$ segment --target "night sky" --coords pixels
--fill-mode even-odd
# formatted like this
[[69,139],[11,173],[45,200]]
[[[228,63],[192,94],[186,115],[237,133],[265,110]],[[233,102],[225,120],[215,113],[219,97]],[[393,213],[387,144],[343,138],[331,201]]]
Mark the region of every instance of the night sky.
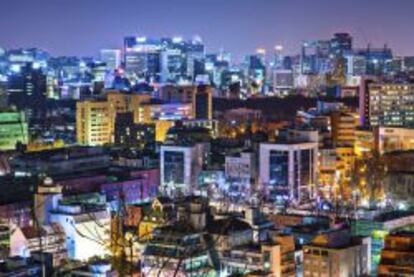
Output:
[[329,38],[333,32],[347,31],[352,33],[357,45],[365,45],[369,42],[376,46],[382,46],[385,42],[394,49],[396,53],[403,55],[414,55],[414,0],[230,0],[50,0],[0,0],[0,46],[8,48],[17,47],[40,47],[56,55],[97,55],[100,48],[121,47],[124,35],[169,36],[180,35],[184,37],[201,36],[206,44],[208,51],[214,51],[222,47],[239,56],[253,51],[258,46],[270,49],[276,44],[283,44],[287,53],[296,53],[299,49],[299,42],[305,39]]

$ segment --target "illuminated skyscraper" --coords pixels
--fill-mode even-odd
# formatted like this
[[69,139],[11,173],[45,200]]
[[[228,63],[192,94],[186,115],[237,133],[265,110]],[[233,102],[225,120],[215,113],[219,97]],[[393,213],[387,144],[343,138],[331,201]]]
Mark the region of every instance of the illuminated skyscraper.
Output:
[[18,110],[26,111],[30,119],[32,117],[44,118],[46,114],[47,84],[46,76],[38,69],[33,68],[33,64],[29,63],[19,69],[16,73],[9,76],[8,87],[9,103],[16,106]]
[[338,57],[339,56],[343,56],[344,52],[352,50],[352,44],[353,40],[351,35],[347,33],[335,33],[333,38],[331,39],[330,44],[331,54],[332,54]]
[[144,37],[126,37],[124,43],[124,58],[126,73],[137,79],[143,79],[147,81],[164,82],[170,82],[174,83],[186,81],[189,82],[193,81],[197,72],[195,65],[204,58],[204,46],[201,39],[197,38],[190,40],[184,40],[180,37],[170,38],[152,39]]
[[160,77],[161,70],[160,66],[161,62],[160,61],[161,57],[160,56],[163,46],[160,41],[156,40],[148,39],[145,37],[126,37],[124,41],[124,58],[125,68],[127,75],[136,79],[142,79],[150,81],[159,81]]
[[118,49],[102,49],[100,52],[100,60],[106,64],[106,68],[113,71],[114,70],[120,67],[121,63],[121,51]]

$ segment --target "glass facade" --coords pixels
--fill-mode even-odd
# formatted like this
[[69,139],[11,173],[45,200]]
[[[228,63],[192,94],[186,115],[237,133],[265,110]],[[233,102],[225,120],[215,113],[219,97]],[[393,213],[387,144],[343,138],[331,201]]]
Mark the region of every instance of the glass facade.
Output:
[[270,176],[269,181],[271,197],[273,198],[276,195],[271,195],[277,193],[277,195],[288,196],[288,190],[289,182],[288,177],[289,156],[289,152],[284,151],[270,150],[269,167],[269,174]]
[[184,154],[183,152],[175,151],[166,151],[164,154],[164,183],[183,184],[184,182]]

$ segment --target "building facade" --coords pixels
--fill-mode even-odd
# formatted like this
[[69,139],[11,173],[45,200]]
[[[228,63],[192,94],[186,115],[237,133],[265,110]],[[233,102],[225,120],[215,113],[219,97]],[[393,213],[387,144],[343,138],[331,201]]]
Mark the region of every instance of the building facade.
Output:
[[260,144],[259,163],[259,178],[260,188],[270,199],[282,202],[289,201],[297,203],[315,198],[315,192],[317,181],[317,157],[318,147],[317,143],[306,142],[304,143],[264,143]]

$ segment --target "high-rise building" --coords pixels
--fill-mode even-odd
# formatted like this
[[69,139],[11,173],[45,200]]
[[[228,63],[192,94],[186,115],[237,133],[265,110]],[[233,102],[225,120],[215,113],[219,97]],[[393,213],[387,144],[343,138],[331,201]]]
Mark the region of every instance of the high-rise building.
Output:
[[26,111],[29,118],[44,118],[46,114],[47,85],[46,76],[38,69],[33,68],[33,64],[27,64],[20,68],[18,72],[9,76],[8,87],[9,105],[15,105],[19,110]]
[[346,60],[346,74],[352,76],[361,76],[365,74],[366,72],[366,60],[365,56],[361,55],[357,55],[353,53],[350,52],[343,55]]
[[160,79],[161,68],[160,55],[163,46],[160,41],[151,39],[147,39],[146,37],[126,37],[124,41],[124,60],[125,68],[127,75],[136,79],[143,79],[149,81],[159,81]]
[[359,109],[360,125],[366,127],[370,126],[370,93],[369,86],[376,81],[372,78],[369,78],[363,77],[360,83],[359,90]]
[[15,112],[12,111],[8,112],[0,112],[0,150],[12,150],[16,149],[16,144],[20,143],[23,144],[28,144],[29,140],[28,129],[28,125],[26,121],[25,114],[22,112]]
[[141,78],[148,81],[163,82],[169,82],[176,83],[184,81],[190,82],[195,79],[197,72],[196,63],[201,61],[204,57],[204,45],[200,39],[196,38],[192,40],[184,40],[179,37],[171,38],[151,39],[143,37],[125,37],[124,51],[125,69],[129,75],[139,79]]
[[342,56],[344,52],[352,50],[352,37],[350,34],[346,33],[335,33],[333,38],[331,39],[330,44],[330,49],[332,54],[336,56]]
[[112,71],[119,68],[121,64],[122,59],[121,58],[121,50],[117,49],[102,49],[100,52],[100,57],[101,61],[105,63],[108,70],[112,70]]
[[273,70],[273,90],[276,92],[281,92],[279,93],[287,92],[293,88],[294,84],[294,78],[293,71],[291,70],[277,69],[278,70]]
[[372,126],[404,127],[414,127],[414,85],[410,84],[397,84],[387,83],[385,84],[370,84],[368,87],[368,102],[365,107],[365,112],[369,119],[368,120],[367,125]]
[[297,203],[309,200],[315,197],[317,178],[317,160],[318,144],[311,142],[295,143],[264,143],[260,144],[259,171],[259,180],[260,188],[270,200],[282,203],[287,202],[293,202]]
[[263,93],[265,88],[266,74],[266,66],[264,56],[265,54],[264,49],[258,49],[258,53],[254,55],[248,55],[246,58],[246,76],[248,76],[248,81],[250,85],[252,95],[253,94],[259,93],[259,94]]
[[367,48],[354,50],[355,55],[364,57],[366,62],[366,75],[373,75],[377,76],[386,73],[386,65],[393,60],[393,54],[391,49],[386,45],[382,48],[373,48],[368,44]]
[[76,109],[76,126],[77,142],[82,145],[88,145],[92,146],[108,144],[113,141],[114,112],[114,108],[109,105],[107,101],[85,101],[81,102],[77,102]]
[[329,55],[330,55],[330,40],[317,40],[315,41],[307,41],[303,42],[300,57],[300,68],[299,72],[302,74],[313,74],[324,73],[328,72],[331,68]]
[[113,142],[114,138],[116,113],[132,112],[134,116],[134,123],[143,122],[139,120],[140,107],[144,103],[148,103],[152,97],[148,95],[127,94],[116,92],[107,92],[106,99],[93,101],[89,100],[77,102],[76,121],[77,142],[82,145],[89,145],[93,146],[97,145],[101,145]]

